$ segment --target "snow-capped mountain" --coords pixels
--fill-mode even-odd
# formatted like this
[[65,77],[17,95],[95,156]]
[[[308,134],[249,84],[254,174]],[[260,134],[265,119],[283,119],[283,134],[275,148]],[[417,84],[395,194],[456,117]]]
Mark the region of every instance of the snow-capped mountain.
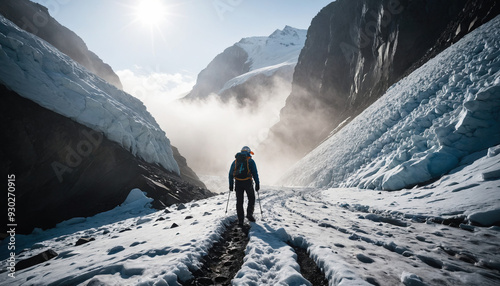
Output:
[[224,85],[217,93],[220,94],[234,86],[242,84],[258,74],[262,74],[269,77],[281,70],[286,70],[284,78],[291,79],[292,74],[302,48],[303,48],[306,36],[306,30],[296,29],[286,25],[283,30],[277,30],[267,37],[251,37],[242,39],[235,45],[243,49],[248,56],[245,64],[249,65],[249,71],[243,74],[229,80]]
[[[236,97],[242,102],[246,99],[258,100],[258,95],[254,94],[251,89],[255,90],[260,86],[265,86],[269,82],[276,79],[269,79],[273,76],[279,77],[282,80],[290,83],[295,65],[306,38],[306,30],[297,29],[286,25],[283,30],[276,30],[270,36],[264,37],[252,37],[244,38],[217,56],[212,61],[198,76],[197,82],[193,89],[185,98],[188,99],[196,99],[205,98],[214,93],[219,95],[225,99]],[[248,83],[248,88],[240,88],[244,83]],[[242,89],[248,89],[245,94],[241,94]],[[238,93],[231,90],[239,87]]]

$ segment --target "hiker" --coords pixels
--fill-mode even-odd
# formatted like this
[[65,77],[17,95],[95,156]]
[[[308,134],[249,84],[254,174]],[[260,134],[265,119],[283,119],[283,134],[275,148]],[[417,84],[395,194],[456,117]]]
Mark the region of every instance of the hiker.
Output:
[[244,221],[244,211],[243,207],[244,197],[244,192],[246,192],[248,199],[247,215],[246,216],[249,221],[253,222],[256,220],[253,216],[255,201],[255,195],[253,185],[253,181],[255,181],[255,190],[258,192],[260,188],[260,184],[257,169],[255,162],[250,156],[254,154],[248,146],[244,146],[239,153],[237,153],[229,171],[229,187],[230,191],[233,191],[233,186],[236,192],[236,196],[237,200],[236,205],[239,226],[242,226]]

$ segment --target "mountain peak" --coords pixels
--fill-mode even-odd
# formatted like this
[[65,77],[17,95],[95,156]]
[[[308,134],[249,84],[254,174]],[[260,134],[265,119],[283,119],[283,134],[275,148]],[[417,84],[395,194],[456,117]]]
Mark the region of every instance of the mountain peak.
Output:
[[268,37],[271,38],[291,38],[289,37],[295,38],[300,38],[299,33],[306,30],[303,30],[291,27],[291,26],[286,25],[283,30],[277,29]]
[[307,30],[294,28],[290,26],[285,26],[283,30],[277,29],[268,37],[252,37],[244,38],[237,43],[236,45],[242,48],[247,52],[248,56],[247,62],[251,63],[251,70],[255,70],[266,66],[270,66],[285,62],[297,62],[298,56],[305,42]]

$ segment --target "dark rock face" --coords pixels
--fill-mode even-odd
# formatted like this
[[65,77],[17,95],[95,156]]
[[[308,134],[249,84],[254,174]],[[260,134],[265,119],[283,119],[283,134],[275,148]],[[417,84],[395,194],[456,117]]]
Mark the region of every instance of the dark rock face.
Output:
[[211,61],[205,69],[201,71],[197,78],[197,82],[190,93],[183,98],[186,99],[201,99],[206,97],[212,93],[217,93],[224,85],[227,81],[235,77],[243,74],[249,71],[250,67],[250,64],[246,62],[248,58],[248,54],[240,47],[234,45],[224,50]]
[[18,271],[46,262],[58,255],[56,252],[51,249],[49,249],[39,254],[34,256],[18,262],[15,267],[17,272]]
[[301,158],[324,140],[343,122],[351,120],[382,95],[391,85],[476,27],[497,15],[500,5],[492,0],[477,1],[467,0],[448,1],[442,0],[339,0],[324,7],[312,21],[309,28],[305,46],[301,52],[293,77],[292,91],[280,115],[280,122],[273,126],[266,141],[260,146],[258,151],[269,158],[276,154],[286,154],[287,163],[279,163],[283,165],[290,164]]
[[193,185],[201,188],[206,189],[206,188],[205,184],[201,181],[195,172],[188,166],[187,161],[180,153],[176,147],[175,146],[171,146],[173,152],[174,158],[179,166],[181,177],[183,180]]
[[[0,158],[2,174],[14,174],[16,187],[16,232],[23,234],[30,233],[34,227],[49,228],[60,222],[73,217],[87,217],[113,208],[122,203],[133,188],[138,188],[154,199],[153,206],[160,209],[169,205],[208,197],[213,194],[200,186],[204,185],[199,181],[194,185],[157,165],[148,163],[134,156],[116,143],[109,140],[101,134],[70,119],[43,108],[31,101],[20,96],[0,85],[2,97],[0,126],[3,134],[4,141],[0,150]],[[192,174],[183,176],[192,177],[190,181],[197,181]],[[5,233],[5,224],[0,232]]]
[[0,3],[0,13],[21,28],[37,36],[46,41],[98,76],[120,89],[123,88],[120,80],[109,65],[103,62],[98,56],[88,49],[86,45],[82,39],[72,31],[63,26],[50,16],[46,7],[28,0],[2,0]]

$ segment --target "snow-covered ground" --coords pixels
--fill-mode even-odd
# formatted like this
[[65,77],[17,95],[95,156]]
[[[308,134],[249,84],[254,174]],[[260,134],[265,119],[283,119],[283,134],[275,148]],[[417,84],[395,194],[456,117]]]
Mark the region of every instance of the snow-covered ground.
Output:
[[0,15],[0,83],[24,97],[29,99],[48,109],[72,119],[92,129],[103,132],[107,138],[118,143],[133,154],[138,156],[151,163],[157,163],[174,172],[179,173],[179,168],[173,156],[169,140],[141,101],[111,85],[93,74],[46,42],[35,36],[20,29],[14,24]]
[[[484,190],[489,196],[487,200],[479,196],[473,187],[467,187],[464,178],[480,174],[500,157],[496,148],[485,164],[469,166],[427,187],[390,192],[346,188],[322,190],[311,188],[264,188],[260,193],[262,212],[257,201],[256,210],[257,223],[251,223],[250,240],[245,251],[244,263],[232,281],[233,285],[311,285],[301,275],[294,251],[286,242],[308,249],[310,255],[324,272],[331,285],[406,285],[498,285],[500,281],[500,227],[479,227],[466,224],[456,227],[435,223],[447,219],[466,216],[472,221],[485,223],[499,217],[498,212],[483,206],[500,204],[499,181]],[[203,200],[169,207],[167,212],[151,210],[148,206],[149,200],[136,188],[121,206],[90,218],[74,218],[46,231],[36,230],[31,235],[16,235],[17,262],[50,248],[59,254],[48,262],[15,272],[15,278],[9,277],[4,266],[0,275],[0,285],[83,285],[105,283],[109,285],[179,285],[177,281],[186,281],[200,265],[199,260],[220,237],[227,224],[236,219],[234,193],[230,196],[229,211],[225,214],[227,193]],[[2,265],[7,265],[8,241],[4,241],[0,246]],[[81,237],[91,237],[95,240],[83,245],[74,246]],[[453,188],[442,188],[451,184]]]
[[[281,183],[287,185],[307,185],[317,187],[354,187],[376,189],[395,190],[426,182],[439,177],[462,165],[470,163],[470,155],[500,143],[500,16],[472,32],[414,72],[394,85],[377,101],[351,122],[300,161],[282,178]],[[500,172],[498,164],[495,171]]]

